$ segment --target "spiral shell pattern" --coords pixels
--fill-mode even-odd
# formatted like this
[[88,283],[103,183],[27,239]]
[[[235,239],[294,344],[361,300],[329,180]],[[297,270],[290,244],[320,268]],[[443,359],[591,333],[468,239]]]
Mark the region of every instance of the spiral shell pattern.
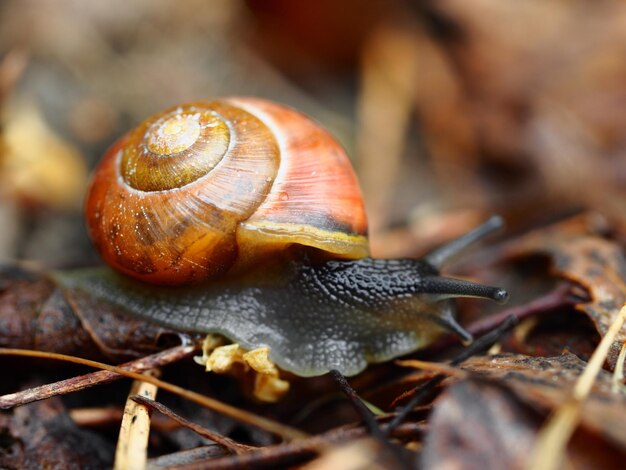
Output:
[[86,219],[91,237],[105,260],[116,269],[138,279],[158,284],[174,285],[192,283],[218,276],[236,267],[255,262],[257,253],[268,253],[296,244],[321,249],[336,257],[357,258],[367,255],[366,218],[358,183],[345,153],[328,133],[304,115],[268,101],[249,98],[231,98],[207,103],[199,102],[175,107],[149,118],[119,140],[105,155],[94,175],[86,203]]

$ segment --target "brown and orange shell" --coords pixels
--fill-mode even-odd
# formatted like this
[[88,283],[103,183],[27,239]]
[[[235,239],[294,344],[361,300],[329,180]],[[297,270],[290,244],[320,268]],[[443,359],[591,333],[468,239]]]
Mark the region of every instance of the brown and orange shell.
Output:
[[316,248],[338,258],[359,258],[368,255],[366,216],[358,183],[345,152],[329,133],[304,115],[286,107],[265,100],[248,98],[229,98],[211,102],[195,102],[171,108],[148,119],[124,136],[108,150],[96,171],[86,200],[86,218],[90,234],[102,256],[115,269],[137,279],[158,284],[176,285],[197,282],[240,269],[272,253],[295,245]]

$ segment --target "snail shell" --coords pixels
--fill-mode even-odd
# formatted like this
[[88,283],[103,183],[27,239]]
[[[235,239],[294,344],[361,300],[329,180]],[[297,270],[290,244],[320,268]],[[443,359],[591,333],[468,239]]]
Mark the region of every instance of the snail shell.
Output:
[[197,102],[171,108],[148,119],[124,136],[107,152],[95,174],[86,202],[86,220],[91,237],[105,260],[118,271],[140,280],[158,284],[175,285],[193,283],[243,269],[295,244],[322,250],[330,257],[353,259],[368,256],[366,216],[359,187],[346,153],[325,130],[305,116],[291,109],[261,99],[231,98],[207,103]]

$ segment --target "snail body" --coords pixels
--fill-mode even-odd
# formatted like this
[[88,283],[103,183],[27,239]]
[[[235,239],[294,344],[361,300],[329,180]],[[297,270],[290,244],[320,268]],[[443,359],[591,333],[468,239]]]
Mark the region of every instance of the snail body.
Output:
[[95,175],[86,203],[86,216],[90,234],[103,257],[120,275],[106,269],[59,274],[60,282],[68,289],[80,289],[117,305],[132,314],[183,331],[221,334],[249,349],[269,346],[271,359],[282,368],[303,376],[319,375],[334,369],[351,376],[363,370],[368,363],[387,360],[426,346],[447,329],[469,340],[472,337],[455,322],[452,297],[477,297],[505,301],[505,290],[439,276],[439,268],[453,255],[502,224],[495,217],[463,237],[420,260],[383,260],[368,258],[366,218],[358,183],[345,153],[326,131],[300,113],[267,101],[248,98],[233,98],[207,103],[194,103],[170,109],[147,120],[118,141],[106,154]]

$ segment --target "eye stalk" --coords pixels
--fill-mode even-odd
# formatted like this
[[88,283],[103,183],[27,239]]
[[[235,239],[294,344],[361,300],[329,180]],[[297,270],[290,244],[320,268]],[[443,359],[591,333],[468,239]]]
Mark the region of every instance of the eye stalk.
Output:
[[[452,278],[438,276],[425,277],[423,281],[424,291],[429,293],[439,300],[457,297],[469,297],[493,300],[501,304],[506,303],[509,296],[507,291],[498,287],[492,287]],[[430,265],[438,273],[443,266],[471,246],[488,236],[502,229],[505,224],[501,216],[492,216],[482,224],[471,231],[431,252],[423,258],[423,262]]]
[[447,263],[460,254],[472,245],[482,240],[486,237],[500,230],[504,227],[504,221],[502,217],[498,215],[493,215],[482,224],[458,238],[432,251],[424,257],[424,261],[428,263],[436,269],[441,269]]
[[[504,221],[502,217],[495,215],[474,229],[458,238],[430,252],[420,262],[431,266],[436,275],[424,277],[421,282],[423,290],[434,302],[440,302],[453,298],[467,297],[472,298],[479,298],[496,301],[500,304],[507,303],[509,296],[508,292],[502,288],[483,285],[463,280],[439,276],[439,271],[442,267],[474,244],[481,241],[488,236],[502,229],[504,225]],[[452,312],[452,307],[449,306],[446,312],[439,317],[441,324],[452,332],[456,334],[465,342],[473,341],[472,335],[458,324]]]

